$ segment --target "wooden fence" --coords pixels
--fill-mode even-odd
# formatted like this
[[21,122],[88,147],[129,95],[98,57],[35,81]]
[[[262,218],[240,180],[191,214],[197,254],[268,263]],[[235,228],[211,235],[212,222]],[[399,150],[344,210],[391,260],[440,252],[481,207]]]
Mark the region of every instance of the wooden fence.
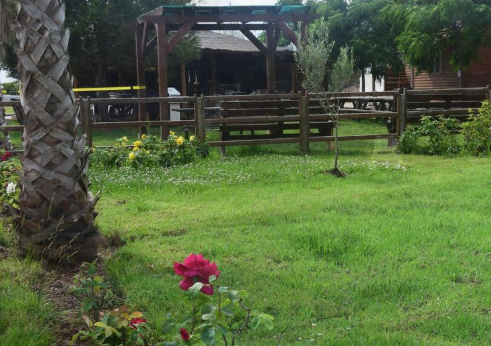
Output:
[[[221,132],[232,125],[247,128],[246,124],[290,124],[289,128],[297,128],[299,133],[288,131],[278,136],[246,136],[241,139],[237,136],[233,139],[223,138],[207,142],[209,146],[225,148],[229,146],[289,143],[299,143],[301,153],[308,153],[310,142],[333,142],[335,136],[312,132],[311,124],[333,121],[333,116],[320,110],[319,100],[328,100],[339,107],[339,119],[370,119],[383,118],[388,120],[388,133],[350,135],[338,136],[339,141],[382,139],[388,139],[390,145],[395,143],[396,138],[402,134],[408,122],[416,121],[423,115],[442,115],[454,117],[467,117],[469,108],[476,112],[482,101],[490,99],[490,88],[423,90],[406,90],[401,94],[397,92],[339,93],[313,94],[308,95],[296,94],[244,95],[152,98],[103,99],[79,98],[82,131],[88,138],[88,146],[93,147],[92,129],[139,128],[139,133],[145,133],[148,127],[161,127],[161,138],[167,138],[170,127],[183,126],[192,130],[200,140],[205,141],[207,132],[210,128],[218,128]],[[139,112],[137,121],[93,122],[93,107],[115,105],[138,105]],[[162,119],[148,122],[145,112],[146,104],[158,103],[162,109],[176,103],[186,105],[182,111],[191,119],[174,121]],[[219,105],[234,103],[238,105],[232,112]],[[12,106],[19,108],[17,102],[0,102],[0,107]],[[23,131],[23,126],[6,126],[7,131]],[[206,113],[219,110],[219,117],[208,117]]]

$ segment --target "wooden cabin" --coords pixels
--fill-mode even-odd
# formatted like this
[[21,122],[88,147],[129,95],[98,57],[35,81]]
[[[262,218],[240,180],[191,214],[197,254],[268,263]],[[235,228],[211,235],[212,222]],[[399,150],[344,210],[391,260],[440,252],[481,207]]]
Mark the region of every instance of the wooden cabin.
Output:
[[[397,74],[392,73],[389,69],[385,85],[385,90],[393,90],[399,88],[426,89],[434,89],[459,88],[459,79],[458,74],[450,64],[448,55],[443,52],[437,60],[436,58],[434,72],[428,73],[417,74],[415,69],[407,66],[404,72]],[[465,88],[478,87],[484,87],[491,84],[491,48],[483,48],[478,51],[482,61],[472,63],[463,73],[463,85]]]

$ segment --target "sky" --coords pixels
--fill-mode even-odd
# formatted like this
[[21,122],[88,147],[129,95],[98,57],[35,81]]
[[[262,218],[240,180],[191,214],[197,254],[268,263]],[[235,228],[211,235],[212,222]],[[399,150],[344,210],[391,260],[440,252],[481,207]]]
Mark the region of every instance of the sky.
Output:
[[13,79],[7,77],[7,73],[5,71],[1,70],[0,73],[0,83],[6,83],[14,81]]

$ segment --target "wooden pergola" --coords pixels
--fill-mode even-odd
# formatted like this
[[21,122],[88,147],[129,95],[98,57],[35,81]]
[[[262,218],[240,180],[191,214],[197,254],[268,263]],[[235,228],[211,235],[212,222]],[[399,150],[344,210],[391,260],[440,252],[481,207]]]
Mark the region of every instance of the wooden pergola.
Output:
[[[209,30],[234,30],[239,31],[254,44],[266,58],[267,76],[266,75],[268,93],[273,93],[275,89],[275,58],[280,34],[283,33],[294,45],[298,45],[296,35],[286,23],[300,23],[301,31],[304,31],[310,22],[321,16],[317,14],[309,13],[310,6],[234,6],[212,7],[188,6],[162,6],[139,17],[136,32],[137,73],[138,85],[143,87],[146,83],[145,76],[145,59],[152,50],[157,46],[158,59],[159,96],[168,97],[168,70],[167,56],[181,39],[190,31]],[[254,30],[262,30],[266,32],[266,44],[261,43],[252,32]],[[167,107],[161,107],[160,114],[160,120],[169,120],[169,113]],[[146,97],[145,88],[139,88],[138,97]],[[172,37],[168,34],[173,32]]]

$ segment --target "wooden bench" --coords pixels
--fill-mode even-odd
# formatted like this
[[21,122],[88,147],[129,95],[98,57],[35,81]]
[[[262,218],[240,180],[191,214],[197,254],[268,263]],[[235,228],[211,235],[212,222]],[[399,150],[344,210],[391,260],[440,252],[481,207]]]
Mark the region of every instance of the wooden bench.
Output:
[[[253,123],[249,121],[240,122],[240,120],[231,124],[223,124],[219,126],[220,136],[220,141],[249,140],[287,138],[299,138],[299,121],[267,121],[268,117],[272,117],[299,116],[299,100],[284,100],[258,100],[222,101],[219,114],[221,119],[234,118],[241,118],[245,119],[253,117],[258,119],[261,118],[267,122]],[[332,121],[319,121],[317,122],[309,122],[310,134],[311,137],[320,136],[332,136],[333,125]],[[318,102],[312,101],[309,104],[309,114],[324,114],[324,111]],[[222,146],[222,154],[226,155],[225,148]]]

